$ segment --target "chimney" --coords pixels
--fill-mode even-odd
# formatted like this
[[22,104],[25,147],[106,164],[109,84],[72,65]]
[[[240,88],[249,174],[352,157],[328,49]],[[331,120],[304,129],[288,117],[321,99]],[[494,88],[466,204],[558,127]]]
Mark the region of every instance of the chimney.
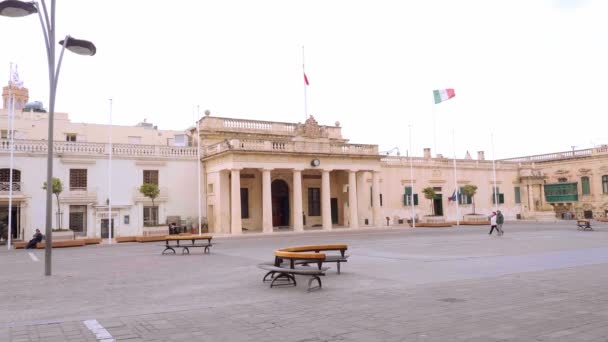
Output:
[[430,159],[431,157],[431,149],[429,148],[424,148],[423,150],[425,160],[426,159]]
[[477,154],[477,159],[480,160],[485,160],[484,151],[478,151]]

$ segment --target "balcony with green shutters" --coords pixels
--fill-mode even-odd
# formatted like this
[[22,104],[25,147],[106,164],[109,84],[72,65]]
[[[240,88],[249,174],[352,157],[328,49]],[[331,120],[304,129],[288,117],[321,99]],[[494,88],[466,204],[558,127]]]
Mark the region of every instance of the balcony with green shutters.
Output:
[[565,202],[574,202],[578,201],[577,182],[571,183],[565,183],[545,184],[544,189],[545,196],[546,202],[550,203]]

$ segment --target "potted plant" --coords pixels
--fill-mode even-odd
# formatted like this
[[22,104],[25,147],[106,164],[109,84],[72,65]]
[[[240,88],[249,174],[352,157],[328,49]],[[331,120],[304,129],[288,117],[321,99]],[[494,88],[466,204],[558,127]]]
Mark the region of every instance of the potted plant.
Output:
[[139,191],[142,194],[146,197],[150,198],[152,202],[152,206],[154,207],[154,199],[158,197],[160,193],[160,190],[156,184],[146,183],[145,183],[140,186]]

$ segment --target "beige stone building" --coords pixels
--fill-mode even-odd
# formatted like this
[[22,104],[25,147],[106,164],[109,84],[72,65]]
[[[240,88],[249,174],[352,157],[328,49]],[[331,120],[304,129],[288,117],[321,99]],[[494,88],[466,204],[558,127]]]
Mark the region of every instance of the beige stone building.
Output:
[[[381,155],[376,144],[353,144],[342,135],[340,124],[321,125],[312,116],[304,123],[273,122],[214,117],[207,112],[198,122],[198,126],[179,131],[160,130],[146,121],[134,126],[112,126],[113,145],[108,140],[110,126],[71,122],[66,113],[57,113],[55,118],[54,175],[65,183],[59,206],[53,201],[58,224],[71,229],[83,236],[107,237],[111,221],[114,226],[114,236],[140,235],[163,230],[168,220],[180,219],[182,224],[197,225],[199,210],[211,233],[236,234],[256,232],[350,229],[362,227],[403,226],[414,216],[419,222],[432,221],[460,222],[473,211],[484,216],[499,208],[509,220],[521,219],[554,220],[570,216],[595,218],[606,215],[608,208],[608,147],[603,147],[494,161],[486,160],[481,150],[475,160],[469,156],[455,160],[431,155],[430,149],[425,149],[420,156],[405,157]],[[27,89],[9,86],[3,88],[3,108],[0,113],[0,223],[6,222],[8,211],[8,189],[13,188],[13,238],[28,238],[35,228],[44,228],[45,197],[41,188],[46,176],[46,147],[48,115],[37,105],[29,103]],[[13,185],[9,184],[10,129],[8,118],[9,94],[15,95],[14,164]],[[138,188],[142,183],[156,183],[162,192],[154,202],[139,193]],[[466,197],[460,189],[467,185],[476,185],[477,191],[473,198]],[[431,187],[437,193],[432,200],[424,197],[422,190]],[[108,210],[110,177],[112,181],[112,212]],[[113,158],[111,175],[108,163],[111,150]]]

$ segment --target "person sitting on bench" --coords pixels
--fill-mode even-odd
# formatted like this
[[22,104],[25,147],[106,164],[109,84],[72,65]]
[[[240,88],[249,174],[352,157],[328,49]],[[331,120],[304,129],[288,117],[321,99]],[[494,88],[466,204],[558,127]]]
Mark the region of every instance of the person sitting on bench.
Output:
[[36,244],[42,241],[43,236],[38,228],[36,231],[31,240],[30,240],[25,248],[27,249],[31,249],[36,248]]

